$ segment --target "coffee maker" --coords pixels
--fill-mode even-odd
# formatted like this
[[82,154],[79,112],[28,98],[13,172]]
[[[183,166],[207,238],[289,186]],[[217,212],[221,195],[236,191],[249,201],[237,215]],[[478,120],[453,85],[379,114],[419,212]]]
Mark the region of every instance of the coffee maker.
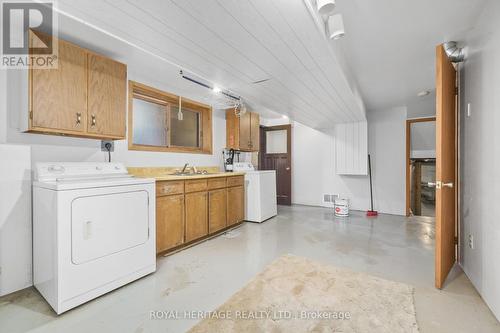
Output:
[[233,165],[235,161],[235,154],[237,154],[238,155],[238,159],[239,161],[239,150],[238,152],[231,148],[232,149],[227,149],[223,150],[223,154],[224,170],[227,172],[232,172],[233,170]]

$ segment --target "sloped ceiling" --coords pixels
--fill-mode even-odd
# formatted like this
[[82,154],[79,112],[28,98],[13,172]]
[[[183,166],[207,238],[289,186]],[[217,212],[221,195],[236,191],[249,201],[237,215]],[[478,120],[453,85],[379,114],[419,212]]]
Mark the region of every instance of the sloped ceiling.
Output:
[[[244,97],[256,111],[270,110],[283,114],[314,128],[327,128],[338,122],[365,120],[363,103],[355,96],[334,52],[318,29],[303,0],[202,0],[148,0],[140,1],[114,0],[97,1],[59,0],[58,5],[61,13],[79,20],[121,40],[134,45],[164,61],[163,66],[186,70]],[[73,32],[62,29],[61,34],[71,36]]]

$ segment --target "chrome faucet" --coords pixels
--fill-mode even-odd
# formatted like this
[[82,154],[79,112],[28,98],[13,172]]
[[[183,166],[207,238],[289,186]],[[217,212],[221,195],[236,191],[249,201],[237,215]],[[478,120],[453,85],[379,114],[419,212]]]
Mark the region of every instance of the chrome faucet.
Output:
[[181,172],[181,173],[185,173],[186,168],[188,167],[189,163],[186,163],[183,168]]

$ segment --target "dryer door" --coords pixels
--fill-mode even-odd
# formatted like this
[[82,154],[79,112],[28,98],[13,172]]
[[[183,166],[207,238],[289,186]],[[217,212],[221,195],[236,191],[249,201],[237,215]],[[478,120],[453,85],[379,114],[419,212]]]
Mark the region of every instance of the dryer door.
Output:
[[87,196],[75,198],[72,203],[71,238],[72,236],[72,263],[78,265],[125,250],[144,243],[148,240],[148,191],[133,191],[131,192],[116,193],[105,195]]

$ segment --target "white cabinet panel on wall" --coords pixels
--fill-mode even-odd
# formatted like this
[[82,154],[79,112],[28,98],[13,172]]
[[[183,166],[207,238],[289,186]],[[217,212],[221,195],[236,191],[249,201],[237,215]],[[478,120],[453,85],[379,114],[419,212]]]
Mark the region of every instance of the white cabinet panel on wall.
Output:
[[366,120],[361,122],[356,122],[339,124],[335,125],[334,131],[335,141],[335,155],[336,173],[340,175],[367,175],[368,135],[368,129]]

